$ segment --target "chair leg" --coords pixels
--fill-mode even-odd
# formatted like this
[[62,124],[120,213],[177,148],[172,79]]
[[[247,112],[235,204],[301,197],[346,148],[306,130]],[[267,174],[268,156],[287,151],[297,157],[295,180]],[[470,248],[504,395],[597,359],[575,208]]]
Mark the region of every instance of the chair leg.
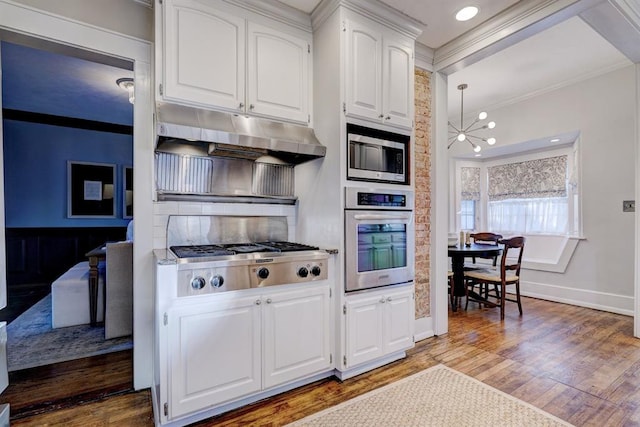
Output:
[[505,301],[506,287],[505,283],[502,283],[501,286],[500,308],[500,312],[501,320],[504,320],[505,314]]
[[516,296],[519,312],[521,317],[523,314],[523,312],[521,303],[520,288],[520,284],[518,280],[515,284],[516,288]]

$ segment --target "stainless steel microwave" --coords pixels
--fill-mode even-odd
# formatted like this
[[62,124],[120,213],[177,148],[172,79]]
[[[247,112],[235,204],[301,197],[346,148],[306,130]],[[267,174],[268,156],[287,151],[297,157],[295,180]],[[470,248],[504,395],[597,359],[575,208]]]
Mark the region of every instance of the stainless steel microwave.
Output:
[[409,185],[409,136],[348,124],[347,131],[348,150],[347,155],[347,180],[395,183]]

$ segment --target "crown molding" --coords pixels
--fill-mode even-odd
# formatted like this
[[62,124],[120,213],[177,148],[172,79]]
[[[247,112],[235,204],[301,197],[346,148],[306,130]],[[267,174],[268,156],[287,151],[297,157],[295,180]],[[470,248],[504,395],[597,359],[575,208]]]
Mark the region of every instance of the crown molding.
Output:
[[524,0],[517,3],[473,29],[435,50],[434,70],[449,74],[458,70],[522,40],[599,4],[607,0]]
[[611,0],[596,7],[590,9],[582,13],[580,17],[612,45],[615,47],[634,63],[640,63],[640,3],[634,2],[635,6],[626,0]]
[[636,30],[636,31],[640,32],[640,2],[632,0],[609,0],[609,3],[621,13],[625,18]]
[[415,66],[428,71],[433,72],[434,53],[434,49],[433,49],[423,44],[416,42],[415,45]]
[[147,7],[151,9],[153,9],[153,0],[131,0],[134,2],[142,5]]
[[414,40],[422,33],[422,29],[426,25],[411,17],[400,12],[377,0],[323,0],[313,11],[311,17],[313,28],[318,28],[337,8],[342,7],[352,11],[391,28],[409,37]]
[[275,0],[222,0],[226,3],[241,8],[268,18],[310,33],[312,32],[311,20],[309,15],[301,11]]

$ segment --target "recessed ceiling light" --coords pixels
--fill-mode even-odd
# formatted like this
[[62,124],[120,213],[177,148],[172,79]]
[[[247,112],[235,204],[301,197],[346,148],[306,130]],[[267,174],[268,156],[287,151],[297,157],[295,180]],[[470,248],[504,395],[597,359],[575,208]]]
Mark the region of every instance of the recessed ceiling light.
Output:
[[555,143],[555,142],[559,142],[561,140],[558,138],[553,138],[555,139],[551,139],[550,142]]
[[461,21],[466,21],[471,19],[476,16],[479,10],[477,7],[473,6],[468,6],[463,8],[456,13],[456,20]]

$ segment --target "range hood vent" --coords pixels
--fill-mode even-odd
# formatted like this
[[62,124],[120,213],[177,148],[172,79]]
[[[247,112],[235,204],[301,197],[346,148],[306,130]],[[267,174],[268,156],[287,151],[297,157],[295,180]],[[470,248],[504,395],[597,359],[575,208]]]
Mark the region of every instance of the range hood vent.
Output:
[[313,129],[303,126],[277,122],[259,118],[231,114],[171,104],[161,103],[157,105],[157,135],[162,139],[209,142],[208,155],[253,159],[267,154],[291,164],[297,164],[325,156],[326,148],[316,138]]

